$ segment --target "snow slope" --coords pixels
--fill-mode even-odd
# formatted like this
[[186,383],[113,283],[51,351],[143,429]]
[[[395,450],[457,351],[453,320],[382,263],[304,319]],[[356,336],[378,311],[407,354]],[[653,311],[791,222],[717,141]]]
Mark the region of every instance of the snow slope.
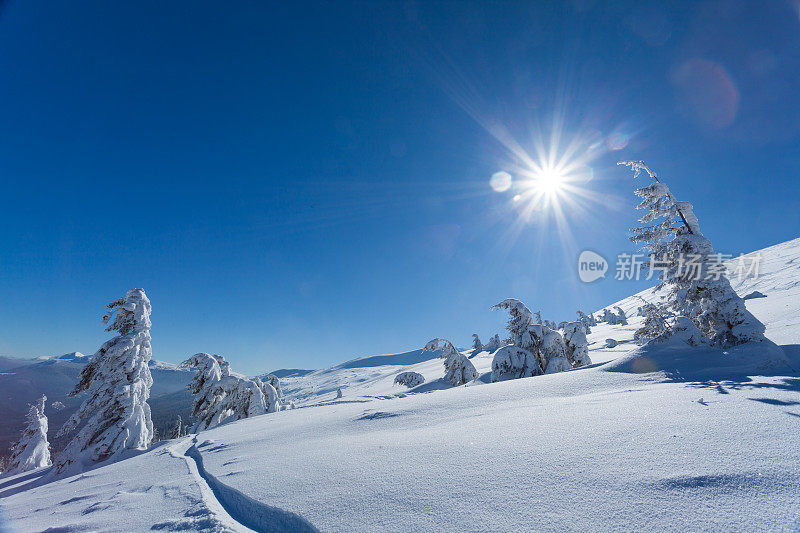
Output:
[[[51,527],[111,531],[182,530],[293,531],[300,525],[326,531],[496,531],[573,530],[788,531],[800,529],[800,468],[798,464],[800,403],[800,349],[796,343],[800,300],[796,296],[800,239],[764,250],[762,277],[736,286],[737,291],[759,291],[767,297],[748,299],[748,308],[768,325],[767,335],[781,345],[790,364],[758,369],[758,362],[770,348],[749,346],[723,352],[667,344],[638,348],[630,342],[638,317],[628,326],[598,325],[590,335],[592,366],[573,371],[493,384],[482,378],[465,387],[445,388],[437,381],[445,372],[436,354],[415,352],[358,359],[301,376],[283,378],[284,389],[302,408],[242,420],[160,446],[127,460],[97,468],[81,476],[52,481],[47,476],[0,479],[0,504],[20,531],[40,531]],[[427,382],[413,391],[389,383],[400,370],[421,372]],[[472,359],[480,372],[487,372],[491,357],[483,352]],[[633,316],[637,299],[629,298],[617,304]],[[622,342],[614,348],[604,348],[606,337]],[[343,398],[335,399],[337,387],[343,387]]]

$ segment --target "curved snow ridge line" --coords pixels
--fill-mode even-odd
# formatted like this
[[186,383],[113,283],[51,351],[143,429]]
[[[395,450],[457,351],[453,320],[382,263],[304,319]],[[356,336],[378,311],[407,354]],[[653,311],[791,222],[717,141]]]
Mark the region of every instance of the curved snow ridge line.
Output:
[[[192,458],[188,457],[187,452],[188,448],[193,444],[190,438],[187,438],[174,445],[167,448],[167,452],[173,457],[184,461],[190,474],[197,484],[200,491],[201,502],[206,508],[208,517],[222,532],[233,531],[240,531],[246,533],[253,531],[239,523],[231,516],[217,499],[212,489],[200,474],[197,464]],[[175,525],[183,527],[184,525],[182,520],[177,520],[169,523],[169,525]],[[189,529],[188,525],[185,529]]]
[[199,474],[208,485],[219,503],[233,519],[248,528],[260,533],[307,532],[318,532],[319,530],[298,514],[262,503],[223,483],[205,469],[202,456],[197,447],[197,436],[192,439],[192,445],[186,450],[185,456],[194,460]]

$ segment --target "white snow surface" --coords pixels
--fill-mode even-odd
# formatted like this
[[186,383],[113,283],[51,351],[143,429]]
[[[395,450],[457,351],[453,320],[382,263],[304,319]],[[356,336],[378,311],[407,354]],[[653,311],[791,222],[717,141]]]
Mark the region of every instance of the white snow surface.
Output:
[[[70,478],[51,480],[48,468],[0,480],[0,502],[14,530],[110,531],[183,530],[226,531],[290,531],[314,528],[324,531],[658,531],[800,531],[800,431],[800,296],[800,243],[800,239],[763,249],[760,278],[731,284],[741,296],[757,291],[767,296],[747,299],[747,308],[767,326],[766,336],[778,345],[746,345],[724,352],[705,347],[692,349],[676,341],[639,348],[631,340],[642,319],[635,314],[642,302],[633,297],[614,303],[627,312],[629,326],[596,325],[587,337],[592,365],[570,371],[490,384],[492,354],[464,352],[482,376],[467,385],[453,388],[441,379],[445,371],[437,353],[417,351],[361,358],[300,376],[280,379],[287,401],[301,407],[232,422],[185,438],[161,443],[151,450]],[[421,373],[427,382],[411,390],[393,383],[394,377],[403,370]],[[789,364],[769,363],[781,348]],[[343,389],[343,398],[334,399],[337,388]],[[606,349],[609,337],[619,344]]]

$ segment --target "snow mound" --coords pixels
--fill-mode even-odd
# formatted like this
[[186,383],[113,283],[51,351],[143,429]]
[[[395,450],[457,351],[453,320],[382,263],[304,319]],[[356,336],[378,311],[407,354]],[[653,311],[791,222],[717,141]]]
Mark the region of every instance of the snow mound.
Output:
[[707,346],[693,347],[679,339],[670,339],[664,342],[651,342],[635,349],[623,356],[601,366],[602,370],[613,372],[624,372],[640,374],[659,372],[666,377],[683,381],[712,379],[716,380],[751,375],[780,375],[793,374],[796,367],[780,347],[771,342],[749,343],[724,350]]

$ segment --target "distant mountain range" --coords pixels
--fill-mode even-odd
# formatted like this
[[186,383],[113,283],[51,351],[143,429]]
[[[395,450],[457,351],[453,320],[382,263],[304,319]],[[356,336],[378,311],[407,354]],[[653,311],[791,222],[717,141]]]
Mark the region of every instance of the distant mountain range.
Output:
[[[72,352],[57,356],[47,356],[27,359],[0,356],[0,457],[7,456],[12,443],[18,439],[22,430],[29,404],[33,403],[42,393],[48,396],[45,413],[48,417],[50,429],[49,440],[55,453],[64,447],[71,436],[58,439],[54,437],[59,428],[77,409],[83,401],[83,394],[71,398],[67,395],[73,390],[82,369],[90,357],[79,352]],[[153,384],[148,402],[151,408],[152,419],[158,436],[165,439],[174,426],[178,415],[185,424],[191,420],[192,397],[187,387],[194,371],[161,361],[151,360],[149,365],[153,379]],[[281,379],[302,377],[314,371],[301,369],[280,369],[270,373]]]
[[[74,413],[83,400],[83,394],[71,398],[67,395],[75,386],[78,376],[89,357],[79,352],[72,352],[58,356],[23,359],[0,356],[0,456],[8,455],[11,444],[18,439],[23,426],[29,404],[43,394],[47,394],[46,414],[49,418],[50,432],[50,441],[54,451],[59,451],[69,438],[56,439],[55,434],[63,423]],[[179,414],[185,422],[191,417],[192,398],[186,387],[193,374],[191,371],[166,362],[151,360],[150,367],[153,380],[149,402],[157,435],[166,436],[173,426]]]

